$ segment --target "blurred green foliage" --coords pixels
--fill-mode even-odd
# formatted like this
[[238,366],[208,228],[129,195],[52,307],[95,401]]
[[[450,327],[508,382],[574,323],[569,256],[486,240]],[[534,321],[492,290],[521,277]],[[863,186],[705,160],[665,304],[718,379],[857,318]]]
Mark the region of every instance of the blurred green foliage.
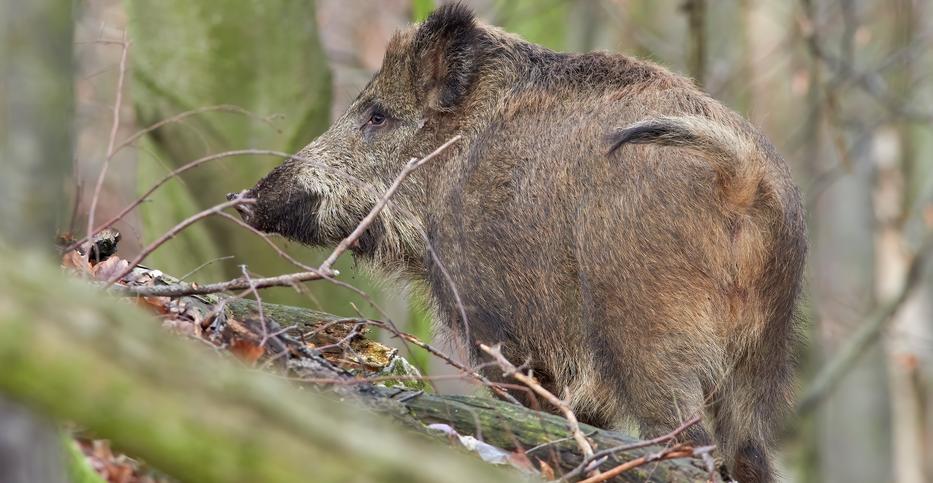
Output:
[[105,480],[92,467],[75,440],[67,433],[62,435],[62,445],[64,450],[67,467],[68,478],[71,483],[105,483]]
[[572,2],[565,0],[497,0],[496,5],[494,23],[508,31],[519,35],[528,40],[558,51],[567,49],[568,24],[567,20],[572,7]]
[[425,20],[430,13],[434,10],[435,6],[434,0],[412,0],[412,20],[415,22],[421,22]]

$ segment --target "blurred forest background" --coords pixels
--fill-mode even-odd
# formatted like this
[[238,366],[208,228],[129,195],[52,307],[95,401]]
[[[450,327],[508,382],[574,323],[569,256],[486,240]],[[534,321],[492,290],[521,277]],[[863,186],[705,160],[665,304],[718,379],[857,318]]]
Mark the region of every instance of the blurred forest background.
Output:
[[[933,6],[927,0],[468,0],[482,19],[554,49],[566,51],[606,50],[648,58],[694,78],[705,90],[761,127],[789,162],[807,203],[811,248],[804,310],[808,344],[800,355],[800,408],[785,436],[780,464],[788,482],[933,482],[933,274],[921,266],[933,225],[933,53]],[[393,32],[432,9],[432,1],[392,0],[80,0],[74,17],[76,164],[72,191],[77,204],[71,230],[82,235],[102,164],[110,163],[94,218],[98,223],[113,216],[166,172],[196,158],[225,151],[252,148],[294,152],[323,131],[379,67],[385,45]],[[116,227],[123,233],[121,256],[127,258],[181,220],[223,200],[224,194],[247,187],[281,160],[273,157],[242,156],[209,163],[172,181]],[[255,274],[268,276],[291,271],[259,238],[218,217],[196,225],[151,255],[145,264],[201,283],[238,277],[243,263]],[[421,302],[398,286],[384,284],[346,258],[338,265],[345,280],[373,295],[405,329],[429,339],[430,322]],[[332,284],[310,284],[305,294],[284,288],[268,290],[263,300],[318,308],[335,314],[376,316],[359,297]],[[193,111],[197,112],[122,146],[108,146],[116,92],[122,92],[118,140],[166,118]],[[323,253],[291,244],[285,248],[298,259],[318,263]],[[418,352],[412,359],[431,375],[446,370]],[[438,385],[447,392],[469,391],[472,387],[455,382]],[[120,67],[124,55],[126,77],[121,91]]]

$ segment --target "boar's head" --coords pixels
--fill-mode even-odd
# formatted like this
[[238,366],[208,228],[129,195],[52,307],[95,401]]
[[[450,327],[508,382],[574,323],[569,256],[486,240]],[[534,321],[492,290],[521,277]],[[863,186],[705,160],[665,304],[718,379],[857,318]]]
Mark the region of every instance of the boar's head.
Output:
[[[255,205],[241,205],[240,212],[245,221],[261,231],[279,234],[305,244],[320,246],[335,245],[352,231],[380,198],[408,160],[424,156],[459,132],[474,118],[476,79],[493,41],[486,27],[477,25],[471,12],[459,5],[441,7],[422,24],[399,33],[390,41],[381,68],[339,119],[325,132],[294,156],[275,168],[250,189],[227,196],[256,199]],[[384,263],[417,262],[424,257],[423,210],[426,193],[422,173],[408,178],[380,216],[363,235],[353,249],[356,254],[378,259]]]

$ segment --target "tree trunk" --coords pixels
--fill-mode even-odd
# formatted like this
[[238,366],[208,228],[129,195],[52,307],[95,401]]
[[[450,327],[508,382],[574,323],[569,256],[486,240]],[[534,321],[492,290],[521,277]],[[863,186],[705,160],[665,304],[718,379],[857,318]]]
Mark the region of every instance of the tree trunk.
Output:
[[[924,473],[929,449],[926,432],[925,409],[925,390],[921,381],[920,362],[931,334],[929,323],[933,314],[921,286],[905,303],[892,322],[885,342],[889,380],[889,395],[891,403],[892,439],[895,481],[899,483],[921,483],[929,480]],[[875,209],[878,227],[875,240],[877,253],[877,291],[880,299],[889,300],[902,290],[907,281],[906,272],[912,258],[907,232],[916,185],[912,184],[911,174],[916,172],[917,164],[916,148],[911,123],[907,120],[900,120],[894,127],[881,131],[876,137],[876,164]],[[892,26],[893,48],[911,48],[914,40],[920,6],[912,0],[892,2],[894,14]],[[914,83],[912,62],[908,61],[892,81],[897,102],[906,105],[911,101]]]
[[[72,71],[72,0],[32,0],[25,2],[10,0],[0,4],[0,76],[3,84],[0,94],[0,156],[4,172],[0,176],[0,246],[7,244],[26,250],[38,245],[50,254],[57,228],[66,223],[68,201],[65,195],[65,179],[70,174],[72,161],[72,122],[73,104]],[[52,483],[65,481],[60,455],[59,440],[53,428],[33,416],[30,411],[0,395],[0,481],[14,483],[39,481]],[[3,372],[12,371],[11,366],[4,366]]]

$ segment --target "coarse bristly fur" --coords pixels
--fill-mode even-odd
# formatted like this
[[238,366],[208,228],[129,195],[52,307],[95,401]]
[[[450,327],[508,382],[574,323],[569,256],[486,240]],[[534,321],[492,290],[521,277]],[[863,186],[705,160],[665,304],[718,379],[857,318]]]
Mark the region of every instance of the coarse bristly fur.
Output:
[[771,480],[770,445],[792,396],[792,354],[798,341],[795,313],[806,249],[804,219],[800,199],[785,163],[765,137],[739,116],[698,90],[691,81],[650,63],[611,53],[558,54],[480,22],[463,6],[449,4],[391,40],[381,69],[330,129],[243,194],[258,201],[242,215],[252,226],[314,245],[334,245],[351,232],[410,158],[423,156],[458,133],[462,141],[412,174],[354,249],[355,254],[388,271],[401,273],[428,286],[440,318],[453,332],[466,336],[450,282],[457,288],[467,319],[469,348],[480,342],[503,344],[505,356],[519,364],[526,361],[551,392],[566,396],[582,421],[611,428],[633,420],[646,438],[666,433],[695,413],[706,413],[705,424],[690,429],[683,438],[696,444],[717,443],[733,476],[742,482]]

